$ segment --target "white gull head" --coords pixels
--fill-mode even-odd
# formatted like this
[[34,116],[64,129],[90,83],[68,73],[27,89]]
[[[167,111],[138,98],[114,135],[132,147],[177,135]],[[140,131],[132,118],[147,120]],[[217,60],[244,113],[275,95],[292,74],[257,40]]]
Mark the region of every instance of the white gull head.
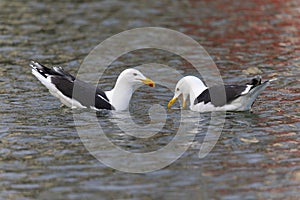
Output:
[[108,97],[110,104],[117,110],[125,110],[128,108],[130,100],[134,91],[137,87],[143,83],[151,87],[155,87],[155,84],[151,79],[147,78],[139,71],[135,69],[130,68],[125,70],[119,75],[119,76],[113,89],[105,92],[107,97]]
[[203,82],[198,78],[194,76],[186,76],[181,79],[180,79],[176,85],[174,95],[172,99],[169,103],[168,106],[169,109],[180,96],[182,97],[182,108],[185,108],[186,106],[186,102],[189,95],[190,99],[191,107],[196,97],[202,93],[207,88]]

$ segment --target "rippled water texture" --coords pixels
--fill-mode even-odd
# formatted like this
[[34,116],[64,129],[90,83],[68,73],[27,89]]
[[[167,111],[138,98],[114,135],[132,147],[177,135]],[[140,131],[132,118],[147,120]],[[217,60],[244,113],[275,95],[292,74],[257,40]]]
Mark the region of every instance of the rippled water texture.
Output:
[[[1,0],[0,5],[0,118],[0,199],[229,199],[300,199],[300,152],[299,148],[300,110],[299,106],[300,98],[300,69],[299,32],[300,4],[298,0],[275,1],[271,0],[259,1],[254,0],[244,1],[224,0],[207,1],[93,1],[15,1]],[[65,107],[60,108],[60,102],[49,93],[31,74],[28,64],[32,58],[46,65],[61,65],[75,75],[83,60],[94,47],[107,38],[124,30],[148,26],[154,26],[170,28],[188,35],[200,43],[208,52],[216,63],[225,82],[230,83],[244,82],[259,72],[264,79],[279,78],[263,92],[255,103],[252,113],[247,112],[226,114],[226,120],[220,139],[210,154],[203,159],[198,158],[199,150],[209,124],[210,115],[202,115],[194,122],[199,124],[194,141],[185,145],[191,145],[181,158],[172,164],[160,170],[144,174],[133,174],[117,171],[102,164],[86,150],[75,128],[73,113],[84,115],[92,111],[73,111]],[[137,152],[154,151],[163,147],[173,139],[180,117],[179,104],[175,104],[173,111],[167,111],[168,119],[163,130],[149,139],[139,139],[126,135],[111,122],[115,120],[127,120],[129,115],[123,114],[100,113],[97,119],[113,143],[128,151]],[[121,70],[127,67],[153,62],[169,65],[186,75],[196,73],[191,65],[178,56],[163,51],[147,49],[129,53],[117,59],[109,68],[99,82],[103,89],[110,89]],[[151,120],[148,115],[151,105],[159,104],[165,107],[172,94],[167,88],[159,85],[155,88],[142,87],[134,94],[130,109],[133,120],[139,125],[149,124]],[[80,126],[90,128],[90,121],[82,121]],[[157,71],[157,77],[162,76],[162,72]]]

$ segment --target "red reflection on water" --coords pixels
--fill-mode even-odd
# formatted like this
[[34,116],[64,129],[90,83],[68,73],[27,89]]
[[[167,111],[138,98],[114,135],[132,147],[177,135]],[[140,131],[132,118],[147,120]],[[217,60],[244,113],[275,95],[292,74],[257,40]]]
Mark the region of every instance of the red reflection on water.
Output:
[[[230,66],[239,68],[242,65],[248,66],[259,63],[268,64],[279,64],[284,61],[275,59],[281,55],[290,55],[289,60],[296,57],[295,50],[299,50],[300,26],[300,14],[295,8],[300,6],[300,2],[295,0],[293,1],[268,0],[264,1],[255,0],[245,1],[237,1],[233,0],[225,1],[221,0],[213,1],[206,0],[199,2],[200,1],[190,0],[191,4],[196,7],[206,7],[208,11],[203,14],[193,12],[188,23],[182,22],[187,34],[199,37],[200,41],[208,50],[218,60],[229,60],[237,63],[237,66]],[[224,48],[229,51],[225,54],[221,51],[215,51],[211,48]],[[284,60],[285,64],[287,60]]]

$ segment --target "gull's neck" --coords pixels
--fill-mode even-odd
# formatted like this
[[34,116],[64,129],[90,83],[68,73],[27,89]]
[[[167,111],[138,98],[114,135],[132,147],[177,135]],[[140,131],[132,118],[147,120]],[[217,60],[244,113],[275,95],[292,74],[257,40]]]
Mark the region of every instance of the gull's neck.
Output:
[[200,88],[195,87],[197,88],[195,88],[191,87],[189,95],[190,97],[190,101],[191,105],[193,105],[194,101],[206,88],[204,89],[200,87]]
[[189,89],[190,105],[193,106],[194,100],[206,89],[208,88],[204,85],[204,83],[198,78],[194,77],[189,79],[186,81],[186,85],[187,84]]
[[125,80],[120,77],[119,77],[113,89],[105,92],[112,106],[117,110],[125,110],[128,108],[130,100],[134,91],[134,89],[132,85]]

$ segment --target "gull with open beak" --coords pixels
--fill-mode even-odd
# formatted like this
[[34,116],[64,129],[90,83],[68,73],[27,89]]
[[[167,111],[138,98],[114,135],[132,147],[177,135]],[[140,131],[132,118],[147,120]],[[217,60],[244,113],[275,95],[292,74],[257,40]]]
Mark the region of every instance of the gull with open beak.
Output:
[[198,78],[194,76],[186,76],[179,80],[176,85],[174,95],[172,99],[168,102],[168,109],[177,101],[180,96],[182,97],[182,108],[186,108],[186,102],[189,95],[190,103],[190,109],[194,111],[202,112],[223,111],[243,111],[250,110],[253,104],[257,97],[270,83],[277,79],[273,79],[262,82],[260,76],[254,77],[251,82],[246,84],[240,85],[219,85],[213,86],[209,88]]

